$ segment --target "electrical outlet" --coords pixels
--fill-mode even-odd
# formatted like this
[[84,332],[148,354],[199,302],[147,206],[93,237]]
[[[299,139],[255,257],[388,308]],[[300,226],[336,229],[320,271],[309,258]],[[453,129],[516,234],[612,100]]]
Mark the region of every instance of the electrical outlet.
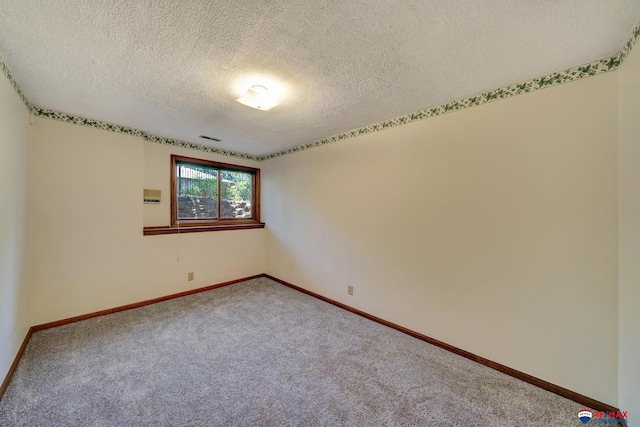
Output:
[[188,281],[193,281],[194,279],[194,272],[189,272],[188,275]]
[[348,295],[353,295],[353,285],[348,285]]

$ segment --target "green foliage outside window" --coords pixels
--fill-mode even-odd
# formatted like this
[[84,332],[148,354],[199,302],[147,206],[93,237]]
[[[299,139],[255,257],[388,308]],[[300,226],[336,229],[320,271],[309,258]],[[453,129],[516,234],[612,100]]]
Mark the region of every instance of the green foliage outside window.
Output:
[[[190,165],[189,169],[194,172],[191,176],[197,176],[188,178],[180,177],[180,184],[179,195],[181,196],[217,198],[217,173],[219,172],[222,179],[220,188],[221,192],[221,199],[231,201],[251,201],[251,196],[252,178],[251,174],[240,172],[236,172],[221,170],[220,171],[207,168],[200,168]],[[197,177],[202,175],[207,176],[212,176],[205,178]]]
[[250,201],[251,199],[252,176],[248,173],[225,171],[219,171],[222,179],[221,184],[221,197],[223,200],[246,201]]

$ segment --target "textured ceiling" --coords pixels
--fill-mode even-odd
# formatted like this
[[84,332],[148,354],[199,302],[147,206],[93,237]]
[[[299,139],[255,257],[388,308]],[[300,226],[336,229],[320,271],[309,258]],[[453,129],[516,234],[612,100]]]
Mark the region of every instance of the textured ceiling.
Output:
[[[0,53],[30,102],[35,106],[135,128],[156,135],[257,155],[268,154],[374,123],[617,54],[640,17],[640,0],[502,0],[326,1],[111,0],[105,3],[91,0],[0,0]],[[254,110],[234,101],[252,84],[262,84],[281,94],[282,103],[269,112]],[[216,143],[198,138],[202,133],[222,140]]]

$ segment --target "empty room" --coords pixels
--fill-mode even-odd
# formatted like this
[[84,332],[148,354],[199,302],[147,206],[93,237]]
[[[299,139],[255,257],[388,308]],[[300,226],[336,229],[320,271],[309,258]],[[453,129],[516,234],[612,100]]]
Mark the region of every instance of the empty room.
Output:
[[640,425],[640,47],[640,0],[330,2],[162,0],[1,0],[0,5],[0,411],[0,426],[519,426]]

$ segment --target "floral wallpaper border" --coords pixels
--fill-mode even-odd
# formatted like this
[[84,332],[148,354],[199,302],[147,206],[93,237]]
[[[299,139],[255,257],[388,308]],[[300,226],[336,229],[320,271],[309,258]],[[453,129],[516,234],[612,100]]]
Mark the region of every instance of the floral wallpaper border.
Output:
[[623,47],[618,55],[619,57],[620,64],[622,64],[628,55],[636,44],[640,38],[640,21],[633,30],[629,38]]
[[613,56],[572,68],[504,87],[463,99],[374,124],[355,129],[336,135],[314,141],[274,153],[263,156],[261,160],[265,160],[298,152],[339,141],[405,124],[487,103],[523,94],[615,70],[619,68],[640,37],[640,21],[634,29],[630,37],[619,53]]
[[39,117],[43,117],[67,123],[75,124],[113,132],[125,134],[140,137],[148,141],[201,151],[255,161],[261,161],[262,157],[203,145],[174,139],[160,137],[149,134],[144,131],[124,126],[104,122],[97,120],[82,117],[41,108],[33,107],[31,113]]
[[0,68],[24,104],[33,115],[69,123],[140,137],[147,141],[248,160],[261,161],[294,153],[362,135],[375,132],[456,111],[562,84],[616,70],[624,61],[640,38],[640,22],[638,22],[620,52],[613,56],[501,88],[392,119],[362,127],[263,156],[247,154],[184,141],[156,136],[140,130],[51,110],[36,107],[29,102],[1,56],[0,57]]
[[33,107],[24,94],[22,90],[5,63],[2,57],[0,55],[0,67],[3,73],[6,77],[13,88],[25,105],[27,109],[31,111]]

